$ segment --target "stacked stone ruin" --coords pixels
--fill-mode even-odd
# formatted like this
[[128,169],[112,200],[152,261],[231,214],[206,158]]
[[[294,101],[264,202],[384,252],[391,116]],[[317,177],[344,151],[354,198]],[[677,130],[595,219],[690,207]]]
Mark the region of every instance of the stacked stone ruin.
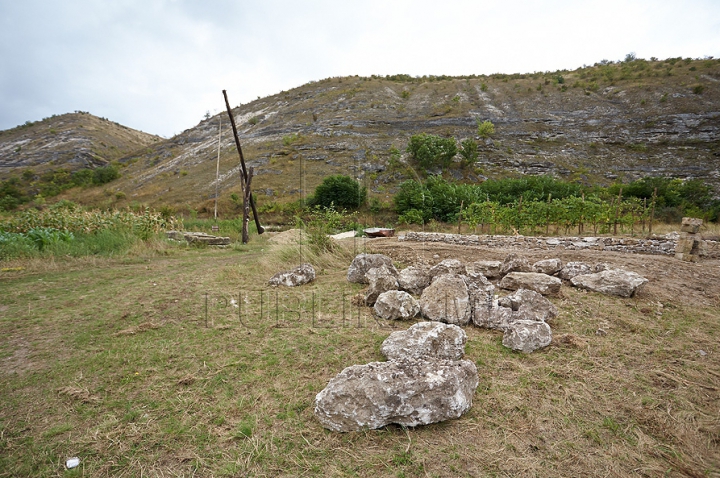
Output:
[[[676,253],[678,242],[680,235],[676,232],[650,238],[614,237],[546,237],[524,236],[478,235],[422,232],[409,232],[398,237],[399,241],[435,243],[444,243],[457,245],[495,247],[507,249],[538,251],[567,250],[578,250],[605,251],[636,254],[671,255]],[[695,238],[699,241],[697,245],[698,251],[697,255],[701,258],[712,259],[720,259],[720,242],[717,236],[702,237],[698,234]]]
[[700,229],[703,223],[702,219],[683,217],[681,225],[681,235],[677,242],[675,253],[675,258],[689,262],[697,262],[700,255],[700,247],[702,239],[700,233]]

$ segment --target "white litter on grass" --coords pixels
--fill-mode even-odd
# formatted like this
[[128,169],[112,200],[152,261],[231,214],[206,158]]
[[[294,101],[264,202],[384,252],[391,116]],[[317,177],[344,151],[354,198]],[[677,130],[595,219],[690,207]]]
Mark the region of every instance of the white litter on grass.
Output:
[[73,457],[66,460],[66,466],[69,470],[70,469],[74,468],[80,465],[80,459],[77,457]]
[[356,235],[355,231],[349,231],[345,232],[329,236],[333,239],[340,240],[338,239],[352,238]]

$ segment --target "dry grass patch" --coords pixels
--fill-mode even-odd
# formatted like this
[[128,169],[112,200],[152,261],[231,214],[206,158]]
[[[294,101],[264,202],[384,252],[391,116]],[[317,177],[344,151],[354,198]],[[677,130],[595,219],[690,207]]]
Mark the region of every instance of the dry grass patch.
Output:
[[[718,469],[720,367],[717,360],[720,323],[716,309],[679,300],[664,305],[659,316],[656,297],[616,299],[567,288],[556,302],[561,312],[552,324],[557,341],[547,349],[527,356],[503,348],[500,333],[468,327],[467,357],[478,365],[480,382],[471,411],[458,420],[412,429],[393,426],[378,430],[337,435],[322,428],[312,414],[314,396],[345,366],[380,360],[379,345],[400,324],[374,320],[368,307],[352,308],[349,301],[362,287],[345,282],[345,273],[355,251],[351,244],[328,255],[293,246],[271,246],[259,239],[246,247],[225,250],[185,249],[171,255],[151,255],[140,261],[108,261],[42,271],[28,271],[0,282],[0,334],[10,339],[0,343],[0,359],[6,365],[21,347],[33,366],[0,374],[0,476],[52,476],[63,473],[62,463],[69,456],[80,456],[87,476],[149,475],[182,476],[619,476],[712,476]],[[302,260],[311,262],[319,272],[316,282],[297,291],[265,288],[271,275],[299,264]],[[244,322],[229,299],[243,299]],[[265,293],[262,315],[257,291]],[[316,316],[310,313],[315,295]]]

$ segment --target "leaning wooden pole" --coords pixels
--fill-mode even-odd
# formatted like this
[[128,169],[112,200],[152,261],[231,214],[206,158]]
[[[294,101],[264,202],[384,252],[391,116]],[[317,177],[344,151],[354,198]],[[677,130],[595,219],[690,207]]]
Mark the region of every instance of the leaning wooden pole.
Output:
[[[222,90],[223,93],[236,145],[240,157],[241,165],[242,182],[244,186],[248,186],[248,175],[240,143],[234,118],[230,106],[227,95],[226,90]],[[260,224],[259,218],[252,193],[249,193],[249,200],[255,222],[257,228],[258,234],[262,234],[264,232],[264,228]]]
[[243,213],[242,236],[242,243],[246,245],[249,241],[248,227],[249,219],[249,206],[251,194],[250,195],[251,187],[251,182],[253,177],[254,169],[253,167],[249,167],[247,181],[244,186],[243,205]]

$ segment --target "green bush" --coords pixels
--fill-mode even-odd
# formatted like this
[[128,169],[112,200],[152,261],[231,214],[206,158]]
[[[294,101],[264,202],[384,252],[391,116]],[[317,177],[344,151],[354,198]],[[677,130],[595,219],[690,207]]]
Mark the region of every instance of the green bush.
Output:
[[451,163],[453,158],[458,152],[456,142],[454,138],[443,138],[439,136],[423,133],[411,136],[407,147],[407,151],[419,163],[421,167],[428,169],[436,166],[447,167]]
[[465,164],[469,164],[473,163],[477,160],[478,156],[478,147],[476,142],[472,139],[468,139],[461,142],[460,154],[462,157]]
[[355,209],[365,204],[367,197],[367,192],[366,188],[362,187],[351,177],[343,175],[333,175],[323,179],[322,183],[318,185],[310,202],[311,206],[334,207],[344,209]]
[[493,123],[487,120],[482,122],[478,119],[477,121],[478,125],[477,132],[480,137],[487,138],[491,136],[495,133],[495,128]]
[[93,171],[93,183],[97,185],[105,184],[110,182],[120,177],[118,169],[112,165],[102,167],[98,168]]

